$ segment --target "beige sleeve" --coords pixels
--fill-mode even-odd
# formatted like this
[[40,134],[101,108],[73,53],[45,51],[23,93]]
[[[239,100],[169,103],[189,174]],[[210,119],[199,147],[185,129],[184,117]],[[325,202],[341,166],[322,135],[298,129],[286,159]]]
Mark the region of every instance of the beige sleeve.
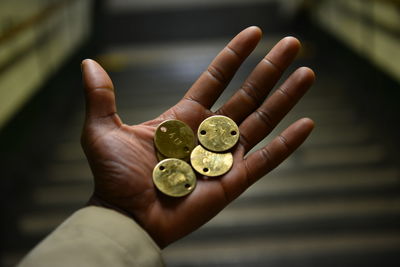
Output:
[[131,218],[109,209],[91,206],[84,208],[76,212],[40,243],[23,259],[19,267],[36,266],[138,266],[143,267],[152,266],[163,266],[160,249],[147,233],[136,223]]

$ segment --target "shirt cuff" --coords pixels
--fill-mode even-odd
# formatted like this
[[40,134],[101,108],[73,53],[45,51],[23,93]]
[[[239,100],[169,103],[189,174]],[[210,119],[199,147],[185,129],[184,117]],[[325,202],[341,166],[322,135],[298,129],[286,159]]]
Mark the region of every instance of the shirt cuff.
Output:
[[89,206],[77,211],[71,216],[52,233],[31,251],[20,264],[20,266],[144,266],[163,266],[163,263],[160,249],[148,234],[132,219],[122,214],[110,209],[92,206]]

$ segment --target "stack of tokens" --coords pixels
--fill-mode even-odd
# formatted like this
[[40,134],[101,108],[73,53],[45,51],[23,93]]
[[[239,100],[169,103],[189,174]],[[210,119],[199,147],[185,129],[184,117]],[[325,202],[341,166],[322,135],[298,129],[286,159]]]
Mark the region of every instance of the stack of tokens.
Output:
[[191,152],[196,144],[196,138],[191,128],[184,123],[178,120],[168,120],[163,122],[157,127],[154,138],[155,146],[157,150],[157,156],[160,161],[153,170],[153,182],[160,191],[167,195],[175,197],[185,196],[186,195],[193,191],[196,185],[196,176],[192,168],[186,161],[188,161]]
[[[196,176],[192,167],[199,173],[206,176],[213,177],[222,175],[228,172],[231,168],[233,164],[233,158],[232,153],[228,151],[238,142],[240,136],[238,127],[232,119],[224,116],[212,116],[203,121],[200,125],[197,133],[198,139],[201,145],[196,145],[196,139],[193,132],[189,126],[178,120],[169,120],[165,121],[158,126],[155,135],[154,140],[157,151],[157,156],[160,161],[155,167],[153,171],[153,181],[157,188],[166,195],[177,197],[184,196],[193,191],[196,185]],[[191,166],[186,162],[190,160]]]
[[214,177],[222,175],[229,171],[233,163],[233,158],[232,153],[228,152],[239,140],[239,129],[235,122],[230,118],[223,116],[212,116],[203,121],[199,126],[197,136],[201,145],[196,146],[192,152],[190,158],[192,166],[197,172],[206,176]]

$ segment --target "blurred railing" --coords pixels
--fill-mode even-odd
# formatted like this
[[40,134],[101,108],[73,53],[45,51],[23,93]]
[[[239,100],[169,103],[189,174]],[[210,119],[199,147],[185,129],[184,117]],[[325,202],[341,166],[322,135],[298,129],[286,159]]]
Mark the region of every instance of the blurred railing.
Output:
[[324,0],[322,1],[314,1],[311,12],[318,23],[336,36],[358,53],[367,58],[398,81],[400,81],[400,0],[394,0]]
[[89,34],[90,24],[91,0],[68,0],[46,1],[14,1],[8,0],[3,3],[0,15],[0,129],[12,116],[34,93],[65,61],[84,41]]

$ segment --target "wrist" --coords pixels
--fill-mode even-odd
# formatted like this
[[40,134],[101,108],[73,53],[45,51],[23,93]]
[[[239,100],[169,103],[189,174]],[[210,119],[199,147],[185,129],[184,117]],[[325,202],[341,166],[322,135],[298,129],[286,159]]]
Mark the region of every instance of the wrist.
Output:
[[93,193],[91,197],[89,199],[85,206],[93,206],[105,208],[113,210],[124,215],[128,217],[136,222],[132,215],[123,209],[120,208],[113,204],[106,201],[99,196],[95,193]]

